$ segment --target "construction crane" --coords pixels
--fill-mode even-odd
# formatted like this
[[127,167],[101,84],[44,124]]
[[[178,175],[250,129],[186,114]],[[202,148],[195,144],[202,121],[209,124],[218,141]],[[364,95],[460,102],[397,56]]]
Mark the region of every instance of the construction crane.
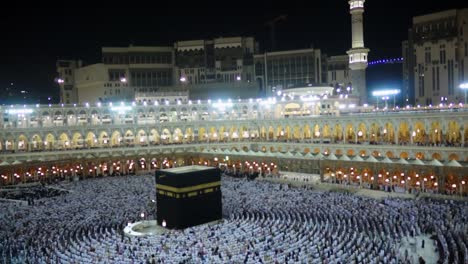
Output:
[[272,52],[276,50],[276,24],[281,21],[285,21],[287,19],[287,15],[279,15],[273,19],[266,22],[265,25],[270,27],[270,35],[272,48]]

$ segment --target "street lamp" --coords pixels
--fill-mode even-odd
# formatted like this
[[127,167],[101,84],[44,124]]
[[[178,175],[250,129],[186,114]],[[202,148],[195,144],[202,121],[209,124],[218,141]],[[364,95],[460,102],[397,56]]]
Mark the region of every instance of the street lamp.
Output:
[[387,108],[387,101],[389,98],[389,96],[393,95],[393,108],[395,108],[395,99],[396,95],[400,93],[400,90],[396,89],[391,89],[393,90],[378,90],[373,92],[372,95],[376,97],[377,97],[377,105],[378,103],[378,97],[381,97],[382,95],[382,99],[385,100],[386,106]]
[[459,88],[464,90],[464,103],[466,106],[467,102],[467,94],[468,86],[468,82],[466,82],[461,84],[460,83]]

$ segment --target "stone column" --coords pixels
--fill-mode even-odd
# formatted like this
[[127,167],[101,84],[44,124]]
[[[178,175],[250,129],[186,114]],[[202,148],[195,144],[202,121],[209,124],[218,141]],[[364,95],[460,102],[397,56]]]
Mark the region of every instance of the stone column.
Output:
[[441,193],[445,193],[446,187],[446,176],[444,173],[443,167],[435,167],[434,170],[434,172],[437,176],[438,188],[438,192]]
[[379,189],[378,182],[378,176],[379,172],[378,171],[375,167],[374,165],[373,173],[374,181],[373,179],[372,186],[374,190],[378,190]]
[[108,166],[109,175],[112,175],[113,173],[113,162],[114,161],[110,160],[110,166]]
[[463,148],[465,144],[465,132],[466,128],[465,128],[461,130],[461,147]]

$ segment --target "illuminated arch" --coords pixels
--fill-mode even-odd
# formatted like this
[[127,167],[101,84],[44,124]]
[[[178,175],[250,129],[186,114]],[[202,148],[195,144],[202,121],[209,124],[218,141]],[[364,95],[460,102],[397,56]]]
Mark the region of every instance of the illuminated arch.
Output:
[[84,144],[84,141],[82,136],[81,133],[77,132],[75,132],[72,137],[72,144],[71,142],[72,148],[78,149],[83,148]]
[[241,137],[243,139],[248,139],[250,135],[249,136],[249,131],[246,126],[241,126],[240,129],[239,133],[239,137]]
[[37,151],[42,150],[43,146],[43,144],[41,136],[37,134],[34,134],[31,139],[31,148],[33,151]]
[[421,160],[424,160],[425,158],[425,157],[424,153],[420,152],[417,152],[415,155],[415,157]]
[[291,127],[290,126],[286,126],[285,129],[285,131],[284,131],[286,139],[291,139],[291,135],[292,135],[291,131]]
[[172,141],[172,133],[168,130],[170,129],[164,128],[161,133],[161,142],[165,144],[171,143]]
[[187,142],[192,142],[194,139],[194,133],[192,128],[191,127],[187,127],[184,136],[184,140]]
[[455,121],[452,120],[448,122],[448,127],[446,135],[447,142],[452,145],[457,145],[461,143],[461,132],[460,125]]
[[135,140],[137,144],[142,145],[148,145],[148,137],[146,131],[142,129],[141,129],[137,132]]
[[56,140],[54,135],[50,133],[48,133],[45,138],[44,145],[44,149],[46,149],[51,150],[55,148],[55,144]]
[[303,134],[305,139],[310,139],[312,135],[310,126],[309,125],[305,125],[303,129]]
[[400,158],[407,159],[409,158],[409,154],[406,152],[401,152],[400,154]]
[[439,144],[442,142],[442,138],[443,132],[441,128],[440,122],[436,121],[432,122],[431,123],[431,127],[429,133],[429,137],[430,143],[435,144]]
[[110,144],[110,140],[107,132],[105,131],[101,131],[101,133],[99,135],[98,140],[98,144],[99,144],[104,147],[109,146]]
[[95,147],[97,143],[97,139],[96,135],[92,132],[88,132],[86,138],[85,142],[88,148],[89,146],[90,148]]
[[441,154],[436,152],[437,153],[433,153],[432,155],[432,159],[436,159],[440,161],[441,159],[442,161],[442,155]]
[[331,129],[329,124],[325,124],[323,127],[322,132],[322,138],[327,139],[331,139],[332,135]]
[[258,127],[251,127],[249,133],[251,139],[253,139],[258,138],[260,134],[259,135],[260,131],[259,132]]
[[262,139],[266,139],[267,137],[267,131],[265,127],[263,125],[260,129],[260,138]]
[[112,133],[111,140],[111,145],[112,147],[116,146],[120,146],[120,145],[122,141],[122,137],[120,132],[119,131],[115,131]]
[[226,142],[229,138],[229,134],[230,133],[226,132],[226,128],[223,126],[222,125],[219,129],[218,133],[218,137],[221,141]]
[[374,123],[372,123],[370,127],[370,131],[369,139],[370,143],[376,143],[380,141],[380,128],[378,124]]
[[180,128],[176,128],[174,131],[173,136],[173,142],[176,143],[182,143],[184,138],[184,135],[181,129]]
[[231,126],[231,128],[229,130],[229,136],[231,140],[238,140],[240,137],[240,135],[239,135],[237,127]]
[[354,142],[355,140],[355,132],[352,124],[347,124],[346,129],[346,141],[349,142]]
[[459,161],[460,159],[458,154],[454,153],[450,154],[448,159],[451,160]]
[[426,143],[427,143],[428,139],[426,136],[425,126],[424,125],[421,121],[417,121],[415,124],[413,134],[412,133],[414,142],[423,144]]
[[287,116],[293,116],[298,115],[300,114],[300,110],[301,106],[297,103],[289,103],[284,106],[284,115]]
[[20,151],[27,151],[28,149],[28,141],[27,137],[23,134],[21,134],[17,139],[17,149]]
[[269,126],[268,131],[268,137],[270,140],[276,138],[275,136],[275,132],[273,127],[271,126]]
[[71,143],[67,134],[66,133],[62,133],[59,137],[59,145],[57,147],[60,149],[69,149],[71,144]]
[[[388,122],[386,123],[385,124],[382,132],[383,134],[383,141],[387,143],[395,143],[395,129],[393,124]],[[400,122],[399,132],[397,133],[406,134],[408,135],[407,137],[409,141],[409,131],[408,125],[407,123],[401,124]]]
[[200,127],[198,130],[198,140],[201,141],[206,141],[207,137],[208,137],[206,129],[204,127]]
[[336,124],[335,126],[334,133],[334,137],[335,141],[342,141],[343,139],[343,129],[341,125],[342,124]]
[[367,140],[367,128],[365,124],[363,123],[359,123],[357,132],[357,136],[358,142],[368,141]]
[[322,136],[319,125],[317,124],[316,123],[313,127],[312,137],[315,138],[320,138]]
[[129,146],[133,146],[135,143],[135,137],[133,131],[129,130],[127,130],[124,135],[124,141],[125,145]]
[[301,139],[301,131],[300,127],[296,125],[295,127],[294,125],[293,132],[293,138],[296,139]]

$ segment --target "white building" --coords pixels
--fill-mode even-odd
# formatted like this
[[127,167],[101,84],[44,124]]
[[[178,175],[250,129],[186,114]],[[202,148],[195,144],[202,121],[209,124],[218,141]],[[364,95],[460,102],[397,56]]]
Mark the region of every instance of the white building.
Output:
[[84,66],[79,62],[71,61],[57,61],[58,80],[61,90],[61,102],[67,104],[73,103],[117,101],[132,101],[135,97],[135,92],[153,92],[166,87],[173,85],[174,81],[174,53],[172,47],[141,47],[131,46],[127,47],[102,47],[102,63],[100,63]]
[[152,104],[156,103],[160,104],[177,103],[184,103],[188,102],[189,98],[189,90],[176,90],[170,89],[172,90],[161,90],[153,92],[135,92],[135,102],[142,104],[146,103],[147,104]]
[[409,37],[408,41],[403,42],[404,72],[404,90],[407,91],[411,103],[414,99],[415,104],[426,105],[434,105],[456,103],[463,102],[463,91],[459,88],[459,84],[466,81],[468,77],[468,9],[456,9],[415,17],[413,19],[413,25],[409,32]]

